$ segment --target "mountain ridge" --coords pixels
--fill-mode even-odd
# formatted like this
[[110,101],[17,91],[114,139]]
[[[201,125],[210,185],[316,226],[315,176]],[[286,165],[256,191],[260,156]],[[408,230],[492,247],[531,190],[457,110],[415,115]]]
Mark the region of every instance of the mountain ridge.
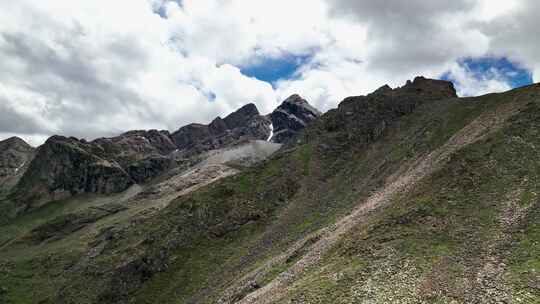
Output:
[[[84,193],[94,193],[109,194],[122,192],[135,184],[143,184],[180,165],[185,160],[206,152],[235,146],[255,140],[262,140],[269,137],[271,121],[265,116],[260,115],[256,106],[251,103],[241,107],[224,118],[218,117],[207,125],[193,123],[182,127],[172,133],[162,130],[139,130],[127,131],[116,137],[100,138],[91,141],[56,135],[51,137],[36,150],[35,162],[30,160],[18,182],[10,187],[15,188],[14,195],[19,205],[15,213],[40,206],[49,202]],[[282,144],[297,135],[292,132],[273,141]],[[303,128],[320,113],[317,111],[307,119],[305,123],[294,128],[298,130]],[[316,111],[313,107],[307,111]],[[5,143],[17,140],[11,139]],[[283,121],[290,119],[285,117]]]

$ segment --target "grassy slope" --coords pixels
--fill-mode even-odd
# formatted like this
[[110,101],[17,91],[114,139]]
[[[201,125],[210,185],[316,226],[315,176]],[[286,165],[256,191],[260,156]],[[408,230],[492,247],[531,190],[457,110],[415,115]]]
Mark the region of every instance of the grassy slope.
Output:
[[412,192],[396,198],[393,204],[347,235],[332,252],[327,255],[321,267],[311,270],[292,287],[284,302],[322,303],[488,303],[505,300],[510,303],[538,303],[540,299],[540,234],[539,191],[540,167],[540,100],[536,96],[523,112],[514,117],[503,129],[456,154],[444,168],[425,180]]
[[[479,98],[441,101],[424,105],[389,128],[383,138],[365,149],[352,145],[324,150],[321,144],[334,134],[307,140],[293,151],[281,154],[259,167],[217,182],[175,202],[156,217],[120,227],[104,242],[102,233],[97,236],[78,233],[60,240],[35,245],[25,243],[1,249],[0,255],[0,298],[9,303],[34,303],[47,298],[53,303],[61,300],[66,303],[122,302],[132,298],[139,303],[213,303],[227,287],[274,256],[282,252],[297,240],[345,215],[359,200],[381,185],[385,179],[409,161],[436,148],[483,111],[500,103],[512,100],[517,91],[502,95],[491,95]],[[323,267],[308,272],[291,290],[289,299],[307,298],[309,303],[350,302],[357,297],[385,298],[390,292],[403,297],[410,286],[425,286],[417,294],[431,301],[465,298],[469,295],[454,295],[466,281],[455,280],[471,273],[484,262],[476,258],[498,228],[496,218],[505,195],[516,182],[514,170],[526,170],[533,188],[534,151],[517,145],[504,145],[511,133],[528,132],[520,135],[526,144],[534,142],[536,106],[530,106],[531,118],[527,120],[522,116],[509,127],[486,142],[478,144],[455,156],[450,165],[428,180],[413,193],[397,200],[393,207],[374,217],[367,227],[360,227],[327,256]],[[529,212],[511,251],[506,279],[513,287],[512,292],[517,293],[535,279],[530,267],[538,267],[538,215]],[[24,226],[35,227],[37,221],[47,222],[66,211],[61,208],[27,216]],[[264,284],[294,261],[294,256],[262,274],[259,284]],[[499,175],[487,170],[486,150],[495,154]],[[535,189],[531,188],[521,194],[524,204],[535,204]],[[18,224],[1,228],[7,232],[4,238],[21,236],[9,230]],[[87,248],[101,248],[101,254],[88,258]],[[393,283],[399,280],[408,284],[396,289]],[[515,149],[513,156],[504,147]],[[364,291],[365,286],[373,286],[373,290]]]

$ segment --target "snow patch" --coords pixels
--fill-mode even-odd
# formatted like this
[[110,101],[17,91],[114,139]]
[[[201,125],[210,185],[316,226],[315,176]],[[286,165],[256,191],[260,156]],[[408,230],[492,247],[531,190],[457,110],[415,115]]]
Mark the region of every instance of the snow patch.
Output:
[[24,166],[26,162],[23,162],[20,166],[16,168],[14,172],[16,173]]
[[273,124],[270,124],[270,134],[267,140],[265,141],[270,142],[274,134],[274,129]]

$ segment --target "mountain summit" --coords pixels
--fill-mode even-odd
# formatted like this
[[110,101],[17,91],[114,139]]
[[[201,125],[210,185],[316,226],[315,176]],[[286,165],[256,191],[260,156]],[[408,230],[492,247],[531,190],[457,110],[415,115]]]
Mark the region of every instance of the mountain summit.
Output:
[[298,95],[295,94],[286,99],[277,109],[270,114],[270,119],[272,120],[273,130],[273,137],[270,139],[274,142],[283,143],[288,141],[294,137],[311,122],[323,114],[313,107],[304,99]]
[[193,153],[198,153],[223,147],[247,140],[262,140],[267,138],[270,131],[269,127],[270,123],[265,117],[260,115],[257,107],[253,104],[248,104],[227,116],[223,119],[218,117],[212,121],[209,125],[195,124],[191,124],[183,127],[170,135],[179,150],[188,150]]

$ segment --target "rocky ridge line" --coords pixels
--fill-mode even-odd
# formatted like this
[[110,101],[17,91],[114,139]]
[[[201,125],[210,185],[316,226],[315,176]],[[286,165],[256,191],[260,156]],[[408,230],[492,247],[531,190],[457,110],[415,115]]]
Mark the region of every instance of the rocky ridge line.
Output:
[[[151,130],[138,130],[126,132],[118,136],[109,138],[101,138],[91,141],[71,137],[53,136],[37,149],[35,160],[30,162],[20,173],[22,177],[15,188],[14,195],[22,210],[39,206],[53,200],[57,200],[84,193],[98,193],[105,194],[122,192],[132,185],[145,183],[178,166],[188,166],[203,153],[235,146],[257,140],[267,140],[272,131],[272,123],[270,117],[261,115],[254,104],[247,104],[224,118],[218,117],[209,124],[193,124],[187,125],[174,132]],[[309,113],[320,113],[309,106],[306,101],[300,98],[302,103],[297,102],[302,109],[311,109],[300,111],[291,106],[283,107],[291,102],[286,100],[277,111],[295,113],[306,121],[294,126],[294,132],[277,138],[273,141],[277,143],[288,141],[313,118]],[[279,126],[293,126],[288,120],[297,120],[296,116],[290,115],[275,122]]]

